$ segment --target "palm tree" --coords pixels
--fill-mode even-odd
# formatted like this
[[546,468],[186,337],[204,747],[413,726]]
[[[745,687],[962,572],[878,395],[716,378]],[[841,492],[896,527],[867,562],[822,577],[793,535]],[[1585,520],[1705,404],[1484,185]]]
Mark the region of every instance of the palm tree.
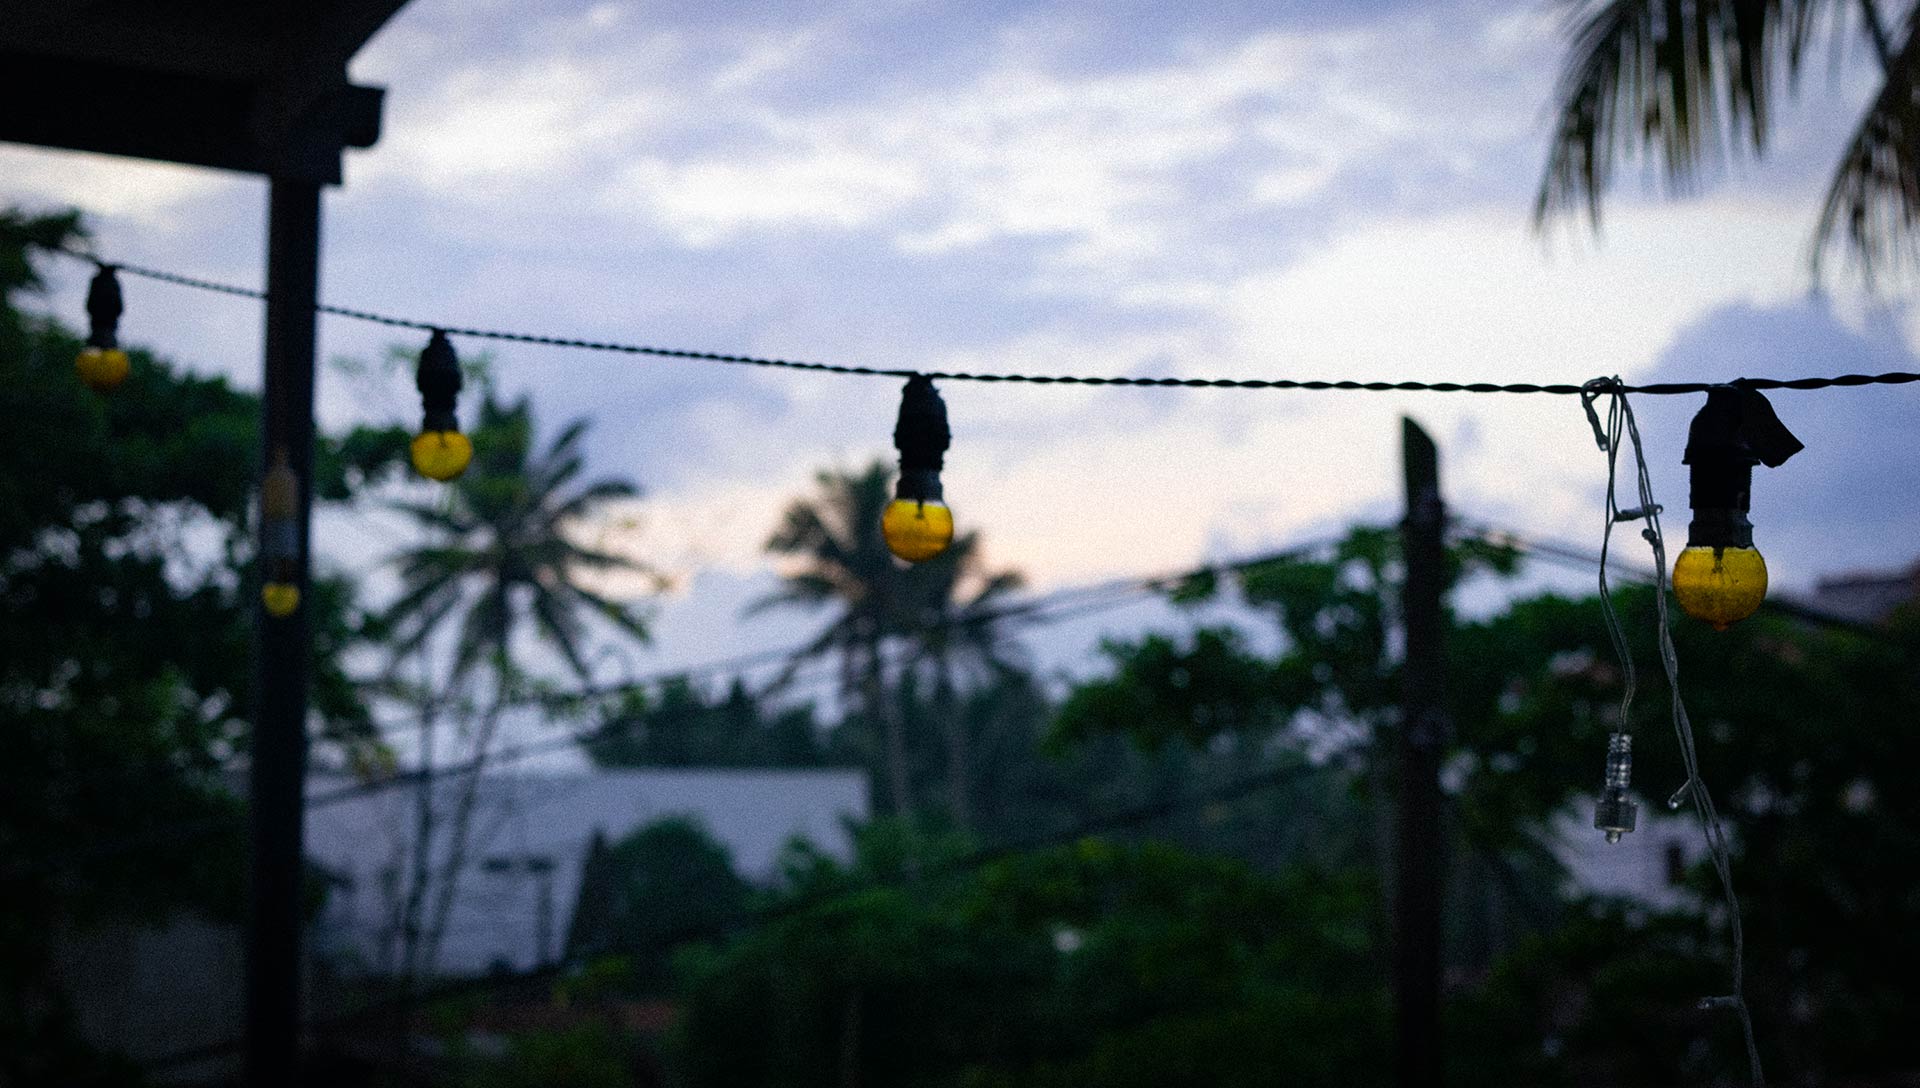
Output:
[[914,651],[906,666],[921,676],[931,689],[933,711],[943,730],[947,744],[949,808],[955,826],[964,830],[972,825],[970,797],[973,780],[967,722],[958,703],[962,684],[1004,680],[1022,672],[1008,634],[1017,615],[1010,613],[1008,598],[1025,584],[1018,571],[985,572],[977,532],[957,537],[945,552],[912,568],[905,602]]
[[[619,634],[643,642],[649,637],[644,619],[630,607],[583,585],[581,575],[641,569],[631,560],[581,545],[569,531],[609,501],[638,494],[634,484],[617,478],[578,483],[585,466],[581,445],[588,423],[579,419],[564,427],[543,453],[535,453],[533,416],[527,399],[503,406],[488,392],[483,398],[470,469],[447,489],[443,501],[395,504],[429,534],[429,541],[396,554],[403,592],[380,619],[395,663],[426,651],[449,624],[457,628],[442,694],[431,700],[424,717],[429,729],[437,704],[460,698],[483,668],[492,679],[492,694],[470,742],[473,753],[449,823],[449,847],[424,940],[415,940],[425,879],[414,880],[402,924],[416,950],[403,970],[408,978],[434,969],[466,851],[482,773],[509,695],[525,675],[514,653],[515,635],[530,624],[534,634],[557,650],[571,672],[583,680],[592,678],[583,643],[589,635],[587,617],[598,617]],[[415,852],[421,878],[430,844],[430,804],[423,785],[421,841]]]
[[1820,33],[1840,25],[1851,7],[1879,62],[1884,82],[1855,129],[1827,189],[1810,250],[1816,275],[1827,248],[1842,242],[1870,280],[1876,265],[1900,255],[1920,213],[1920,102],[1916,102],[1916,76],[1920,74],[1920,4],[1903,16],[1897,41],[1890,37],[1877,0],[1845,4],[1838,0],[1573,0],[1574,34],[1556,92],[1556,127],[1535,208],[1536,225],[1558,213],[1585,209],[1594,222],[1617,158],[1644,153],[1662,162],[1672,190],[1690,189],[1701,166],[1724,148],[1745,146],[1764,154],[1778,88],[1792,88]]
[[884,651],[887,640],[900,630],[905,572],[888,550],[879,530],[881,515],[891,498],[891,470],[878,460],[861,472],[825,471],[817,474],[818,497],[793,501],[766,547],[771,552],[800,558],[804,564],[784,577],[782,589],[751,605],[750,613],[776,607],[837,608],[838,613],[812,642],[795,654],[781,680],[784,684],[804,662],[831,656],[838,658],[842,693],[881,732],[888,795],[892,811],[904,815],[912,806],[903,722],[889,698]]
[[[755,611],[771,607],[837,608],[837,614],[811,643],[793,656],[783,680],[809,660],[837,657],[843,695],[881,732],[889,803],[893,812],[905,814],[912,804],[905,719],[898,704],[896,678],[910,670],[930,681],[948,734],[950,798],[956,822],[965,825],[968,774],[964,729],[952,703],[960,679],[1012,665],[1006,649],[1001,611],[1005,597],[1021,584],[1017,573],[982,574],[977,535],[962,535],[942,555],[911,567],[901,563],[887,550],[879,529],[881,513],[891,498],[892,469],[878,461],[857,472],[830,471],[817,474],[818,495],[792,502],[767,549],[803,561],[785,577],[782,589],[753,605]],[[888,644],[902,644],[906,655],[889,673]]]

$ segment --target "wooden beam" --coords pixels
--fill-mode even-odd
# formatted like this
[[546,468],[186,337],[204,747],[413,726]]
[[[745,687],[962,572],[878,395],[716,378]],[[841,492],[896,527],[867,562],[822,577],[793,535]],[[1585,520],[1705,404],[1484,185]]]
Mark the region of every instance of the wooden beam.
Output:
[[[295,139],[269,131],[263,120],[268,93],[264,86],[239,80],[137,69],[108,64],[0,51],[0,100],[33,105],[0,112],[0,140],[128,156],[338,185],[343,147],[370,147],[378,139],[383,90],[343,83],[307,90]],[[273,101],[286,101],[282,90]]]

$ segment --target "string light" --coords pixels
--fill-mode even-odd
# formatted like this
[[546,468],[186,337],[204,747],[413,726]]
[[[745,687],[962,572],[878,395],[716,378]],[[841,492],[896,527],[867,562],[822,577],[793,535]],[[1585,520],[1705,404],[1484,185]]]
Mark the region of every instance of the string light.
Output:
[[75,367],[82,381],[96,392],[110,392],[126,379],[130,369],[128,355],[118,346],[117,326],[124,309],[122,294],[114,266],[102,263],[89,285],[86,306],[89,318],[90,330],[85,346],[75,359]]
[[941,554],[950,545],[954,531],[952,513],[945,503],[939,474],[951,439],[944,402],[930,378],[915,374],[904,386],[894,437],[901,467],[895,498],[884,510],[881,529],[890,552],[908,562],[920,562]]
[[416,375],[416,384],[422,398],[423,418],[421,430],[411,442],[411,463],[422,476],[439,481],[447,481],[461,476],[470,462],[473,450],[470,439],[460,431],[456,413],[457,396],[462,386],[462,376],[456,354],[444,331],[435,328],[420,355]]
[[1605,834],[1606,842],[1618,843],[1623,834],[1632,832],[1636,826],[1637,805],[1629,796],[1632,766],[1631,735],[1614,731],[1609,739],[1602,793],[1595,808],[1594,827]]
[[1783,425],[1764,396],[1755,390],[1735,385],[1709,389],[1707,402],[1693,419],[1683,462],[1690,466],[1690,505],[1693,511],[1687,546],[1676,559],[1672,577],[1676,600],[1688,614],[1722,631],[1756,611],[1766,594],[1769,579],[1764,558],[1754,545],[1750,509],[1752,470],[1757,463],[1776,468],[1804,447],[1800,441]]
[[261,487],[263,587],[261,593],[263,605],[270,616],[282,618],[292,615],[300,604],[300,589],[298,583],[298,479],[290,467],[286,448],[280,447],[274,450],[272,465],[263,478]]
[[[1142,388],[1590,395],[1594,384],[1521,382],[1391,381],[1047,374],[927,371],[815,362],[587,339],[511,330],[455,326],[330,304],[316,304],[314,312],[380,325],[478,339],[598,352],[845,375],[910,378],[919,373],[932,380],[1045,385],[1076,385]],[[1760,378],[1741,379],[1745,388],[1802,390],[1920,383],[1920,372],[1887,372],[1782,379]],[[266,293],[257,288],[209,280],[150,267],[122,263],[115,266],[120,272],[192,289],[264,301]],[[1702,382],[1622,383],[1617,378],[1605,380],[1602,391],[1654,395],[1687,395],[1707,392],[1719,383]],[[95,257],[66,247],[41,246],[50,252],[98,263]]]

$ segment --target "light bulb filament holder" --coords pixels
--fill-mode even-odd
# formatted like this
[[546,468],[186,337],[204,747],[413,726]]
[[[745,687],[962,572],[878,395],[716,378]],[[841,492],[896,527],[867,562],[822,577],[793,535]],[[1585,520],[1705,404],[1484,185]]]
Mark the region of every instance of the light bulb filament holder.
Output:
[[86,343],[88,347],[104,350],[112,350],[118,348],[117,327],[124,310],[124,301],[115,266],[102,263],[90,283],[86,303],[90,329]]
[[1803,444],[1787,429],[1762,393],[1738,383],[1710,388],[1706,403],[1692,419],[1683,461],[1690,469],[1690,506],[1695,514],[1689,528],[1688,547],[1753,548],[1752,525],[1748,515],[1751,508],[1752,469],[1756,464],[1777,467],[1803,448]]
[[459,428],[456,411],[458,395],[464,383],[457,356],[444,330],[434,329],[428,344],[420,354],[416,374],[416,386],[422,396],[423,414],[422,432],[457,432]]
[[1608,843],[1618,843],[1623,835],[1634,831],[1637,820],[1637,805],[1630,797],[1632,762],[1630,733],[1614,732],[1609,737],[1606,759],[1603,789],[1595,807],[1594,827],[1604,833]]
[[951,437],[944,401],[930,378],[915,374],[905,385],[894,434],[894,443],[899,453],[900,474],[896,488],[896,499],[923,502],[944,501],[940,474]]

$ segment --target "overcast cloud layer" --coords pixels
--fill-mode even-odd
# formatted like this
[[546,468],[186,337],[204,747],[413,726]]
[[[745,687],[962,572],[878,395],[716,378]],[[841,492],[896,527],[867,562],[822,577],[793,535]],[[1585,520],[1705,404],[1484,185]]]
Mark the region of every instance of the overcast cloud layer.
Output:
[[[1869,89],[1861,64],[1809,78],[1764,163],[1738,162],[1691,200],[1667,202],[1626,176],[1598,240],[1575,228],[1537,238],[1527,223],[1563,25],[1539,3],[1111,4],[521,4],[416,0],[355,61],[355,78],[389,87],[385,134],[329,199],[323,292],[331,301],[456,323],[894,367],[1250,377],[1582,381],[1595,375],[1702,380],[1916,368],[1907,308],[1836,281],[1824,300],[1810,298],[1804,248],[1825,174]],[[1140,391],[952,385],[948,494],[964,525],[983,530],[994,562],[1021,567],[1043,588],[1247,553],[1391,513],[1397,499],[1397,416],[1411,412],[1440,438],[1450,501],[1467,517],[1593,544],[1604,465],[1573,398]],[[545,423],[592,415],[595,468],[641,480],[650,495],[604,535],[686,580],[668,614],[660,660],[699,658],[740,638],[730,617],[770,576],[758,546],[816,468],[887,454],[897,383],[509,347],[496,352],[502,387],[533,392]],[[1754,517],[1779,582],[1791,588],[1846,569],[1910,563],[1920,522],[1920,459],[1911,440],[1918,392],[1903,388],[1775,395],[1809,451],[1757,483]],[[0,200],[88,210],[104,253],[214,278],[259,282],[264,201],[260,182],[205,172],[9,147],[0,150]],[[256,384],[259,313],[252,304],[131,281],[123,334],[188,364]],[[417,409],[406,373],[329,374],[322,384],[322,422],[411,420]],[[1642,403],[1663,503],[1684,510],[1679,451],[1692,402]],[[333,560],[358,565],[394,545],[390,527],[348,518],[320,543]],[[327,320],[322,354],[378,362],[393,339],[387,330]],[[81,270],[67,269],[53,302],[78,319]]]

